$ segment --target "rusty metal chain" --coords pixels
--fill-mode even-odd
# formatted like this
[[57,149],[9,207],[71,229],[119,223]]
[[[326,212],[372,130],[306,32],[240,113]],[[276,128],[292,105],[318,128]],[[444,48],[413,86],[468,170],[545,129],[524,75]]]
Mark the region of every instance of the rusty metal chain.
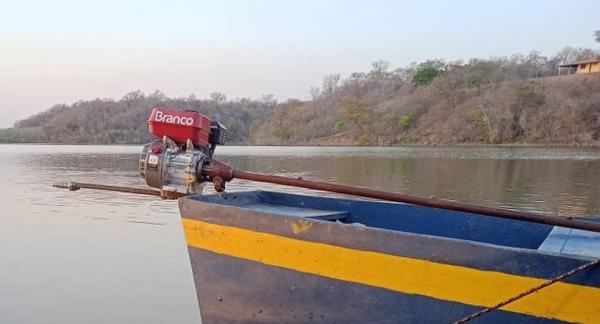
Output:
[[577,273],[594,266],[600,263],[600,259],[596,259],[598,260],[593,260],[569,271],[559,275],[537,286],[527,290],[495,305],[484,309],[463,318],[452,323],[454,324],[460,324],[468,322],[474,319],[492,311],[496,310],[513,302],[562,280]]

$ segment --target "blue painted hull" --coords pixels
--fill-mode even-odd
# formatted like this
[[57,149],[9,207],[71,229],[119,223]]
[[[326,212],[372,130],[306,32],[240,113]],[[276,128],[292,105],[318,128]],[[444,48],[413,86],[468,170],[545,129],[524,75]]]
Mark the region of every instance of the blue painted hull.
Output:
[[[587,262],[591,256],[566,255],[551,251],[540,251],[540,247],[554,245],[548,240],[555,229],[549,226],[395,203],[318,197],[266,192],[247,192],[208,196],[192,196],[179,201],[203,323],[259,322],[390,323],[427,323],[452,322],[543,281]],[[526,298],[504,309],[491,312],[478,320],[488,323],[600,322],[600,287],[600,269],[592,268],[567,279],[559,285]]]

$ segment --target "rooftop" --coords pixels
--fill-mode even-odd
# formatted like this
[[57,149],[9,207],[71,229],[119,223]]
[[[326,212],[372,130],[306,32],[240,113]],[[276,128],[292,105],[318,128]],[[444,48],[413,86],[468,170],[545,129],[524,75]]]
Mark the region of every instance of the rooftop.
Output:
[[572,63],[558,65],[561,67],[575,67],[581,64],[596,63],[600,62],[600,58],[592,58],[584,60],[574,62]]

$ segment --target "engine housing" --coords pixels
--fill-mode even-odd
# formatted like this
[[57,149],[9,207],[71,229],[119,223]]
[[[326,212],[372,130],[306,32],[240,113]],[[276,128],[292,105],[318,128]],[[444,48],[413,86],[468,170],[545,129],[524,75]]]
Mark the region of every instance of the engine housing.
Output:
[[179,145],[185,144],[190,139],[195,147],[203,147],[209,145],[209,138],[211,131],[211,122],[208,117],[200,113],[193,111],[183,111],[171,108],[155,107],[152,111],[148,120],[148,128],[150,133],[160,138],[166,135]]
[[164,108],[154,108],[148,121],[150,133],[161,138],[154,141],[144,146],[139,161],[139,172],[149,186],[160,189],[166,196],[170,193],[193,194],[201,194],[204,186],[201,175],[202,166],[210,161],[217,145],[223,145],[225,141],[226,128],[218,122],[211,122],[209,118],[197,112],[189,111],[182,111]]

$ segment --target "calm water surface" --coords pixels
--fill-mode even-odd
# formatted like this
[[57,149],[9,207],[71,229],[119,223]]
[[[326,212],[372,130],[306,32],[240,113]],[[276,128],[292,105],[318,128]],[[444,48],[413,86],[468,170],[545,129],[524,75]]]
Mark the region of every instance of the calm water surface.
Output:
[[[89,191],[70,192],[49,187],[54,181],[73,180],[123,185],[145,186],[137,171],[137,160],[141,146],[0,145],[0,198],[2,210],[0,214],[0,323],[198,323],[200,319],[187,252],[180,225],[176,202],[125,194]],[[422,196],[432,196],[489,205],[573,215],[600,215],[600,149],[506,148],[440,148],[418,147],[371,148],[357,147],[219,147],[216,156],[236,168],[389,190]],[[257,188],[256,184],[235,180],[228,186],[229,191]],[[293,191],[297,189],[259,184],[261,188]]]

